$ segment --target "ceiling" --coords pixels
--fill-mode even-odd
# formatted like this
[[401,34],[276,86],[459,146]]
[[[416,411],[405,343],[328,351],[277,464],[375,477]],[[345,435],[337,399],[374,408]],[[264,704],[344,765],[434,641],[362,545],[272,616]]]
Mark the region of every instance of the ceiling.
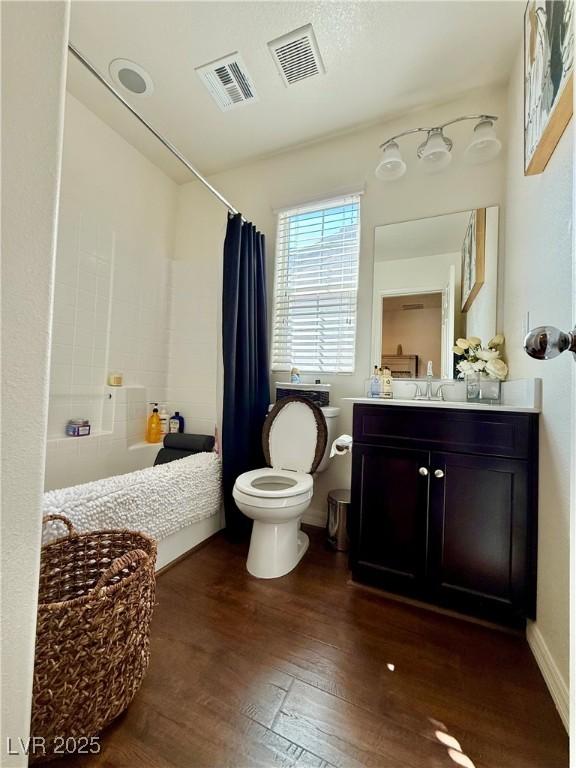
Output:
[[[404,111],[452,98],[469,89],[507,80],[521,38],[523,1],[468,2],[447,0],[371,2],[189,2],[122,0],[110,2],[73,0],[69,39],[109,80],[108,65],[115,58],[127,58],[147,69],[154,83],[154,92],[146,98],[123,92],[136,109],[188,157],[205,175],[221,171],[279,151],[367,124],[385,120]],[[189,181],[190,175],[74,58],[69,56],[68,90],[177,181]],[[285,87],[266,43],[310,22],[313,26],[327,73]],[[221,113],[194,69],[233,52],[241,53],[259,99]]]
[[463,242],[470,217],[470,211],[465,211],[445,215],[381,226],[375,228],[375,261],[406,259],[459,252]]

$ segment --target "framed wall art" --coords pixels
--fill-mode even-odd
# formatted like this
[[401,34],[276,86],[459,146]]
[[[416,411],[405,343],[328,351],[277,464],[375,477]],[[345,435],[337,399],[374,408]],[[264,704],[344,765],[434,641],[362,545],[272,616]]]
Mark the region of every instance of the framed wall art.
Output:
[[539,174],[544,170],[562,134],[572,115],[573,107],[573,51],[574,47],[573,22],[574,0],[530,0],[527,5],[524,19],[524,175]]
[[485,241],[486,219],[486,208],[472,210],[462,247],[462,260],[461,275],[462,287],[461,310],[464,313],[468,311],[484,282],[485,274]]

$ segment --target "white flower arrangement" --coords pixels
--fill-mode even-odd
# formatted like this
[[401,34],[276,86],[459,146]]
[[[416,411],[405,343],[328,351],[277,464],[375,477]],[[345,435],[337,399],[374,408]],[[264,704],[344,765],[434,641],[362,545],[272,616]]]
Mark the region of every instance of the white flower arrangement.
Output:
[[508,373],[508,367],[501,357],[501,351],[497,348],[502,346],[504,342],[503,334],[498,334],[488,342],[487,347],[483,346],[481,339],[477,337],[461,338],[457,339],[452,351],[462,359],[457,363],[456,367],[459,372],[458,377],[463,378],[469,374],[478,373],[494,379],[504,380]]

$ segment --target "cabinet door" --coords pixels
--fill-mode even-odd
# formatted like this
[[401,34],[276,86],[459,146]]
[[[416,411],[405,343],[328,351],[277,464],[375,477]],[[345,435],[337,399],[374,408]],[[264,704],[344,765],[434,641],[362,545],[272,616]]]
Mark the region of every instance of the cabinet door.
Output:
[[432,599],[446,606],[498,620],[513,620],[526,614],[531,568],[529,546],[528,465],[525,461],[444,453],[432,453],[430,479],[430,523],[429,584]]
[[354,576],[392,590],[412,594],[419,593],[426,570],[429,452],[356,444],[353,453],[352,505],[353,509],[352,544],[352,564]]

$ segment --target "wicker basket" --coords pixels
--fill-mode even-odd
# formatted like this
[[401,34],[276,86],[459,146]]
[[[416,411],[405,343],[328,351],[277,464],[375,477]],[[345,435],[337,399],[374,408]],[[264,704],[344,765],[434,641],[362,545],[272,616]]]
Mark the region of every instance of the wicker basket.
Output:
[[[42,547],[31,729],[31,735],[45,737],[46,758],[53,756],[55,737],[94,737],[127,707],[140,687],[149,662],[149,632],[155,597],[155,573],[156,545],[153,539],[142,533],[125,530],[100,531],[78,534],[68,519],[59,515],[49,515],[42,521],[61,520],[68,529],[68,535]],[[44,755],[35,755],[37,761]]]

